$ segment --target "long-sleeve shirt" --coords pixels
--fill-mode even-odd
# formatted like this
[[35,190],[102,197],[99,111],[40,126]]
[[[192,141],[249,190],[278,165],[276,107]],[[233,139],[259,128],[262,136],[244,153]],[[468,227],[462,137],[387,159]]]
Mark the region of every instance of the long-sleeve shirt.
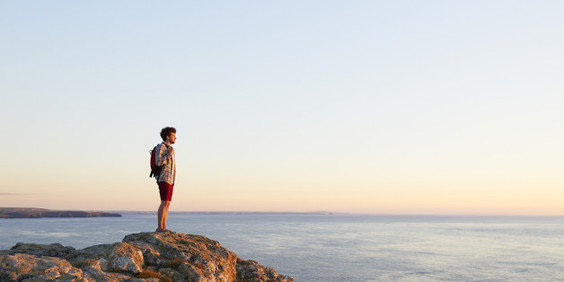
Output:
[[157,145],[155,157],[155,162],[156,166],[163,166],[160,174],[158,178],[158,182],[165,182],[169,184],[173,185],[175,181],[176,167],[175,159],[174,154],[170,154],[170,150],[169,149],[171,146],[165,142],[160,143],[162,144]]

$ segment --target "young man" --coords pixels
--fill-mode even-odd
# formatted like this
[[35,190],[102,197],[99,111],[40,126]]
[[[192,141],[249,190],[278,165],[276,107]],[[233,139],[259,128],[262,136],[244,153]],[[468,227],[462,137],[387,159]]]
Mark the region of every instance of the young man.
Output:
[[157,177],[157,181],[159,189],[161,201],[158,211],[158,227],[156,232],[163,232],[167,231],[166,226],[167,219],[170,202],[172,198],[173,189],[175,181],[176,168],[174,150],[172,146],[175,142],[176,138],[176,129],[173,127],[166,127],[161,130],[160,135],[163,141],[161,144],[157,145],[155,153],[155,166],[162,166],[161,172]]

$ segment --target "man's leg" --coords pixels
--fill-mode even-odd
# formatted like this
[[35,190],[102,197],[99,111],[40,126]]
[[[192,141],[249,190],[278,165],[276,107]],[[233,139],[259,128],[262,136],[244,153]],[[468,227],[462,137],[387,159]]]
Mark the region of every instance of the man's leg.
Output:
[[158,229],[162,230],[166,229],[166,222],[168,213],[168,209],[170,204],[170,201],[161,201],[161,203],[158,210]]
[[168,215],[169,208],[170,204],[170,201],[165,201],[165,207],[163,213],[163,229],[167,230],[166,226]]
[[173,186],[164,182],[160,182],[162,183],[159,183],[159,191],[161,199],[161,203],[158,210],[158,226],[157,231],[164,230],[166,230],[166,225],[171,197],[172,199]]

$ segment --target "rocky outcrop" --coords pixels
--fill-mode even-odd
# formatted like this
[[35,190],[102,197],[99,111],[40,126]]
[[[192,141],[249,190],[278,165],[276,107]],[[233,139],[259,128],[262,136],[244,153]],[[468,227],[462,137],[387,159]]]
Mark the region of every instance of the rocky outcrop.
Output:
[[46,280],[85,281],[245,281],[294,281],[291,277],[278,274],[274,269],[263,266],[255,261],[241,259],[234,253],[222,247],[220,243],[203,236],[169,232],[161,233],[141,233],[126,235],[122,242],[92,246],[78,250],[58,244],[43,245],[19,243],[9,250],[0,251],[0,281]]

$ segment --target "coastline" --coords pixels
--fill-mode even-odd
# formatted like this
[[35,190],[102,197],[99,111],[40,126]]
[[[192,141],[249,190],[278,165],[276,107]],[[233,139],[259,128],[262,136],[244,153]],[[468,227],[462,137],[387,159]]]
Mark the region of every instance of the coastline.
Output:
[[122,215],[118,213],[111,213],[99,211],[81,211],[59,210],[54,210],[38,208],[16,208],[0,207],[0,218],[34,218],[57,217],[77,217],[81,218],[88,217],[122,217]]

